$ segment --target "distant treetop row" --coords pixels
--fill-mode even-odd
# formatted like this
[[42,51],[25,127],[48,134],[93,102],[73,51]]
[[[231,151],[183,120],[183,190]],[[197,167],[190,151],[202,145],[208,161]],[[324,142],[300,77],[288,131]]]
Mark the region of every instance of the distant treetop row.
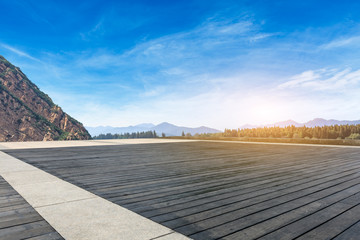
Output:
[[271,137],[276,138],[298,138],[331,139],[360,139],[360,124],[356,125],[339,125],[316,127],[305,127],[307,126],[299,127],[292,126],[282,127],[269,127],[246,129],[225,129],[224,133],[222,133],[222,137],[256,137],[267,138]]

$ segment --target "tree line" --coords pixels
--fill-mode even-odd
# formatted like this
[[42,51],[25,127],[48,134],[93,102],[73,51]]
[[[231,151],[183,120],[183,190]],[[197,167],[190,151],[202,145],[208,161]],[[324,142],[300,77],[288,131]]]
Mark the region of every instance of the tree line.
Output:
[[145,131],[141,132],[126,133],[118,134],[113,134],[109,133],[105,134],[99,134],[98,136],[94,136],[93,139],[126,139],[145,138],[157,138],[158,136],[156,132],[154,131],[148,131],[144,132]]
[[356,125],[337,125],[317,127],[305,127],[307,126],[299,127],[292,126],[282,127],[267,127],[248,129],[227,129],[222,133],[223,137],[249,137],[272,138],[303,138],[326,139],[360,139],[360,124]]

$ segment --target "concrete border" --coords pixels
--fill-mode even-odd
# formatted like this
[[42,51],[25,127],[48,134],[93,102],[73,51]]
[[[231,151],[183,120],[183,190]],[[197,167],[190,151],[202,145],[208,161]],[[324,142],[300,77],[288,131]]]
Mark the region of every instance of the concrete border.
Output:
[[32,148],[30,149],[41,148],[51,148],[70,147],[93,146],[117,145],[132,144],[149,144],[164,143],[187,142],[193,142],[199,140],[175,139],[170,139],[152,138],[154,139],[148,138],[150,139],[119,139],[97,140],[84,140],[62,141],[40,141],[18,142],[0,142],[0,150],[13,149],[27,149]]
[[37,168],[0,151],[0,174],[36,211],[61,235],[68,240],[109,239],[129,239],[134,240],[157,239],[166,240],[164,239],[184,240],[189,238],[120,206],[108,201],[74,185],[60,179]]
[[40,141],[18,142],[0,142],[0,150],[13,149],[25,149],[48,148],[76,147],[89,146],[99,146],[114,145],[137,144],[148,144],[165,143],[188,142],[197,142],[201,141],[206,142],[235,143],[248,144],[261,144],[272,145],[295,146],[325,147],[348,148],[360,148],[360,146],[340,145],[311,144],[293,143],[283,143],[261,142],[237,141],[216,140],[196,139],[172,139],[152,138],[147,139],[118,139],[96,140],[85,140],[63,141]]

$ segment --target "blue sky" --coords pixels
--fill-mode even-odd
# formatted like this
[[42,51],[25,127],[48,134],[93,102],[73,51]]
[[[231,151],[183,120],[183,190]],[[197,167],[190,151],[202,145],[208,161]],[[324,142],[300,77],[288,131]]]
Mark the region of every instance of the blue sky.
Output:
[[70,1],[16,0],[10,1],[0,0],[0,54],[22,69],[25,74],[69,114],[88,126],[108,125],[125,126],[148,122],[157,124],[164,121],[192,127],[203,125],[221,129],[238,127],[246,123],[255,124],[270,123],[290,119],[302,122],[318,117],[353,120],[360,118],[360,26],[360,1],[264,1],[153,1],[138,0],[128,1]]

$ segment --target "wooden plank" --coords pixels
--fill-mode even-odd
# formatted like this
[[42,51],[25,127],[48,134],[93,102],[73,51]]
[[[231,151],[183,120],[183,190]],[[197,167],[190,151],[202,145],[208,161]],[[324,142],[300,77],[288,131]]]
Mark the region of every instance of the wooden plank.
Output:
[[343,189],[348,188],[360,183],[359,177],[352,180],[320,190],[316,190],[314,193],[310,193],[294,198],[290,195],[280,199],[275,199],[231,212],[201,221],[196,223],[196,229],[192,226],[186,226],[175,229],[181,233],[185,233],[196,238],[204,235],[203,231],[205,230],[216,237],[222,237],[234,233],[240,229],[244,229],[258,223],[288,212],[292,210],[322,199]]
[[[307,186],[297,189],[292,192],[283,191],[283,194],[279,193],[278,196],[275,192],[272,196],[263,195],[256,198],[252,198],[245,200],[241,200],[233,204],[221,205],[221,203],[218,207],[193,214],[183,216],[183,219],[189,222],[199,222],[206,219],[206,225],[213,221],[212,218],[216,218],[216,224],[220,224],[219,221],[228,222],[239,218],[239,214],[245,215],[265,209],[287,203],[291,201],[294,201],[320,191],[327,188],[328,191],[336,191],[336,187],[331,189],[335,184],[344,182],[345,179],[352,180],[352,182],[346,182],[344,183],[350,185],[357,182],[357,176],[349,176],[351,177],[338,179],[337,181],[328,181],[324,183],[318,183],[313,186],[309,185],[312,183],[307,183]],[[175,227],[176,222],[172,222],[171,226]],[[168,226],[170,223],[163,222],[164,225]],[[156,220],[161,220],[158,218],[153,218]],[[326,194],[325,190],[322,194]]]
[[29,224],[24,224],[6,228],[0,229],[0,239],[5,240],[9,240],[24,239],[54,232],[54,229],[45,221],[36,221],[38,222],[27,223]]
[[[185,214],[189,215],[193,212],[205,211],[214,207],[233,205],[239,202],[249,202],[252,204],[277,197],[293,192],[298,191],[305,189],[309,189],[309,187],[318,184],[331,180],[332,182],[334,179],[334,175],[326,177],[322,176],[317,176],[314,180],[313,178],[305,179],[301,179],[307,181],[301,182],[302,181],[290,182],[294,184],[289,184],[277,186],[271,186],[269,183],[266,189],[255,189],[250,192],[244,192],[239,189],[236,194],[231,193],[230,197],[225,198],[224,195],[220,196],[209,197],[198,201],[194,201],[186,205],[178,204],[177,208],[171,207],[165,207],[160,210],[149,211],[145,212],[141,212],[144,216],[151,217],[158,217],[169,212],[181,211]],[[351,171],[354,175],[358,171],[353,169]],[[340,174],[341,179],[342,178],[347,175]],[[345,173],[349,175],[349,172]],[[184,211],[186,208],[187,212]],[[289,191],[290,186],[291,190]],[[210,200],[215,199],[212,201]],[[219,203],[217,202],[222,201]],[[165,220],[168,221],[169,219]]]
[[[258,195],[265,194],[298,185],[308,182],[328,177],[333,175],[333,173],[329,173],[326,171],[310,171],[312,172],[302,173],[284,177],[282,176],[278,176],[273,179],[267,176],[262,181],[262,177],[258,177],[261,181],[252,181],[251,183],[247,184],[238,185],[234,187],[227,188],[223,188],[219,190],[209,192],[205,192],[200,195],[193,195],[186,197],[177,198],[174,200],[169,200],[162,198],[161,202],[155,201],[153,205],[151,201],[147,201],[146,207],[141,204],[131,204],[127,205],[128,207],[136,210],[141,213],[147,209],[151,209],[157,208],[162,210],[164,206],[167,207],[177,205],[182,205],[186,204],[187,208],[189,205],[194,205],[192,201],[196,202],[196,200],[201,199],[206,199],[207,202],[213,197],[219,198],[219,196],[222,198],[232,197],[233,196],[247,194],[251,194],[254,196]],[[353,166],[342,167],[342,170],[346,171],[346,167],[351,170],[355,167]],[[316,178],[313,178],[315,174]],[[316,168],[312,168],[313,170]]]
[[336,240],[357,240],[359,239],[360,227],[360,221],[359,221],[354,224],[350,226],[337,236],[332,239]]
[[313,239],[315,240],[320,239],[328,239],[333,238],[341,233],[345,230],[350,226],[359,221],[360,221],[360,209],[359,202],[356,203],[359,203],[355,205],[348,209],[344,212],[333,218],[330,221],[326,222],[319,226],[315,228],[311,231],[304,234],[300,237],[298,238],[304,240],[307,239]]
[[[350,226],[354,221],[348,219],[347,222],[342,222],[344,223],[337,222],[338,226],[334,229],[326,228],[326,231],[328,231],[328,237],[321,225],[326,224],[325,227],[329,227],[329,224],[326,223],[334,219],[340,215],[345,214],[344,216],[350,216],[345,212],[351,213],[352,209],[356,212],[360,210],[356,207],[360,204],[357,202],[351,201],[348,205],[340,201],[322,210],[303,218],[300,220],[263,237],[260,239],[277,239],[278,235],[283,239],[289,239],[298,238],[303,236],[302,240],[303,239],[314,239],[305,237],[314,235],[312,234],[317,232],[321,234],[322,239],[329,239],[333,237],[340,232],[339,228],[343,230]],[[358,196],[351,196],[350,199],[358,198]],[[358,216],[353,215],[349,217],[354,217],[358,220]],[[335,222],[331,222],[330,225],[334,223]],[[316,228],[320,228],[317,230],[316,232]]]
[[0,176],[1,191],[5,194],[1,196],[0,201],[0,239],[5,240],[10,240],[25,239],[33,237],[42,236],[42,240],[59,239],[63,239],[24,199]]
[[26,216],[20,218],[17,216],[11,218],[13,219],[1,219],[0,225],[0,229],[14,226],[23,224],[30,223],[42,220],[44,219],[38,214],[36,214],[32,213],[34,214],[29,214]]
[[[323,210],[332,205],[357,194],[358,195],[360,191],[360,184],[342,191],[329,196],[318,201],[313,202],[296,209],[294,209],[284,214],[271,218],[266,221],[261,222],[245,229],[224,237],[224,239],[257,239],[262,237],[265,235],[287,226],[290,224],[295,222],[316,212]],[[307,239],[312,239],[311,237]]]
[[[346,203],[341,201],[352,196],[360,191],[360,174],[359,149],[321,147],[248,144],[209,142],[148,144],[113,146],[99,146],[52,149],[5,150],[10,154],[63,179],[147,217],[197,239],[252,239],[258,237],[265,237],[279,232],[279,237],[287,238],[287,227],[307,219],[317,224],[315,229],[304,228],[294,232],[294,237],[314,231],[325,232],[332,220],[342,216],[350,218],[333,234],[344,235],[348,229],[355,228],[358,219],[349,213],[345,214],[351,207],[355,208],[356,202]],[[311,216],[323,216],[316,219]],[[324,209],[329,209],[328,216]]]

